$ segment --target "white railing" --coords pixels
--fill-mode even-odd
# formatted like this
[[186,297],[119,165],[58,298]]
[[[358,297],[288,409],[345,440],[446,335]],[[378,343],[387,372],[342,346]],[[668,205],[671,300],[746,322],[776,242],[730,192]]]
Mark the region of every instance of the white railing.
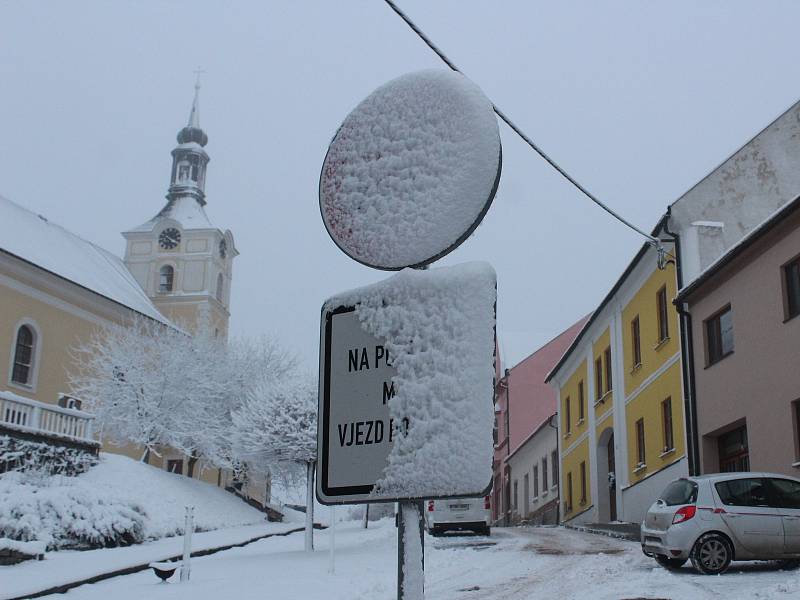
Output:
[[0,425],[23,431],[57,436],[79,441],[94,442],[92,427],[93,415],[79,410],[65,408],[25,398],[6,391],[0,391]]

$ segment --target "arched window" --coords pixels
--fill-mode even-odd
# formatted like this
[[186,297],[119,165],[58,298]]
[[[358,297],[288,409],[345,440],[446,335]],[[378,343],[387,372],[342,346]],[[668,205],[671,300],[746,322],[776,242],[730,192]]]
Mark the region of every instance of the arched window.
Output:
[[35,338],[33,329],[28,325],[23,325],[18,329],[15,347],[14,360],[12,372],[12,382],[24,385],[30,385],[33,378],[34,344]]
[[216,291],[216,297],[219,302],[223,302],[223,292],[224,282],[223,275],[220,273],[217,278]]
[[174,271],[173,267],[169,265],[161,266],[160,272],[159,283],[159,292],[169,292],[173,290],[174,276]]

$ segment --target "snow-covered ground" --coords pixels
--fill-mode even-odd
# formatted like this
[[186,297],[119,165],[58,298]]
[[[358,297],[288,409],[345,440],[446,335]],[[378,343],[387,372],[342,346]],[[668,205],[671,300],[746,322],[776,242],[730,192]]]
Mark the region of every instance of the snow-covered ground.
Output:
[[[690,600],[788,599],[800,597],[800,572],[785,572],[768,563],[735,565],[727,574],[717,577],[701,576],[687,567],[675,573],[664,570],[642,554],[637,544],[558,528],[494,529],[492,537],[426,537],[426,597],[441,600],[508,600],[538,598],[589,600],[651,599]],[[363,531],[357,522],[340,523],[337,528],[335,574],[328,573],[330,531],[316,532],[316,553],[304,554],[302,534],[272,538],[193,561],[191,582],[162,584],[148,571],[70,590],[66,598],[93,600],[187,599],[202,600],[233,598],[240,600],[271,598],[306,600],[391,600],[396,594],[396,530],[392,520],[386,518]]]
[[[183,553],[183,536],[167,538],[126,547],[82,551],[66,550],[47,553],[45,561],[30,561],[10,566],[0,566],[0,600],[19,597],[122,569],[164,560]],[[303,526],[295,522],[282,523],[266,523],[222,529],[193,534],[192,550],[196,551],[241,543],[268,534],[285,532]]]

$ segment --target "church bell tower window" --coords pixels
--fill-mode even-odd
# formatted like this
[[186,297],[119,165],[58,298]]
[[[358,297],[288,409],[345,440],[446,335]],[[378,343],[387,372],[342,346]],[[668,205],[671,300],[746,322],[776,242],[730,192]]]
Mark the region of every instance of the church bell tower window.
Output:
[[161,266],[160,272],[159,287],[159,292],[165,293],[173,291],[174,275],[174,271],[173,267],[169,265]]

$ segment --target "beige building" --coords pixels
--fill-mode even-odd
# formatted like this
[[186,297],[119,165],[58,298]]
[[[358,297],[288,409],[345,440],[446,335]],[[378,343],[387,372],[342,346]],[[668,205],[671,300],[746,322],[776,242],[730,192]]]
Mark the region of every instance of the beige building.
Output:
[[800,201],[800,196],[768,218],[710,266],[678,295],[676,303],[690,315],[692,348],[701,472],[767,471],[796,476],[800,473],[800,290]]
[[[69,398],[68,371],[73,365],[70,350],[89,338],[94,330],[105,325],[128,323],[139,314],[170,327],[175,323],[190,331],[207,322],[217,336],[227,338],[233,260],[238,253],[231,233],[212,226],[205,212],[205,176],[209,158],[204,147],[209,139],[199,124],[197,90],[187,125],[178,134],[178,145],[172,152],[172,169],[166,204],[155,217],[123,234],[127,242],[124,260],[7,199],[0,197],[0,221],[4,226],[0,244],[0,433],[46,440],[64,445],[97,447],[91,416],[81,409],[80,399]],[[152,456],[150,464],[186,474],[187,459],[166,449],[162,457]],[[199,463],[193,475],[219,485],[228,483],[226,475]],[[138,459],[142,454],[141,448],[106,446],[104,450],[123,453]]]

